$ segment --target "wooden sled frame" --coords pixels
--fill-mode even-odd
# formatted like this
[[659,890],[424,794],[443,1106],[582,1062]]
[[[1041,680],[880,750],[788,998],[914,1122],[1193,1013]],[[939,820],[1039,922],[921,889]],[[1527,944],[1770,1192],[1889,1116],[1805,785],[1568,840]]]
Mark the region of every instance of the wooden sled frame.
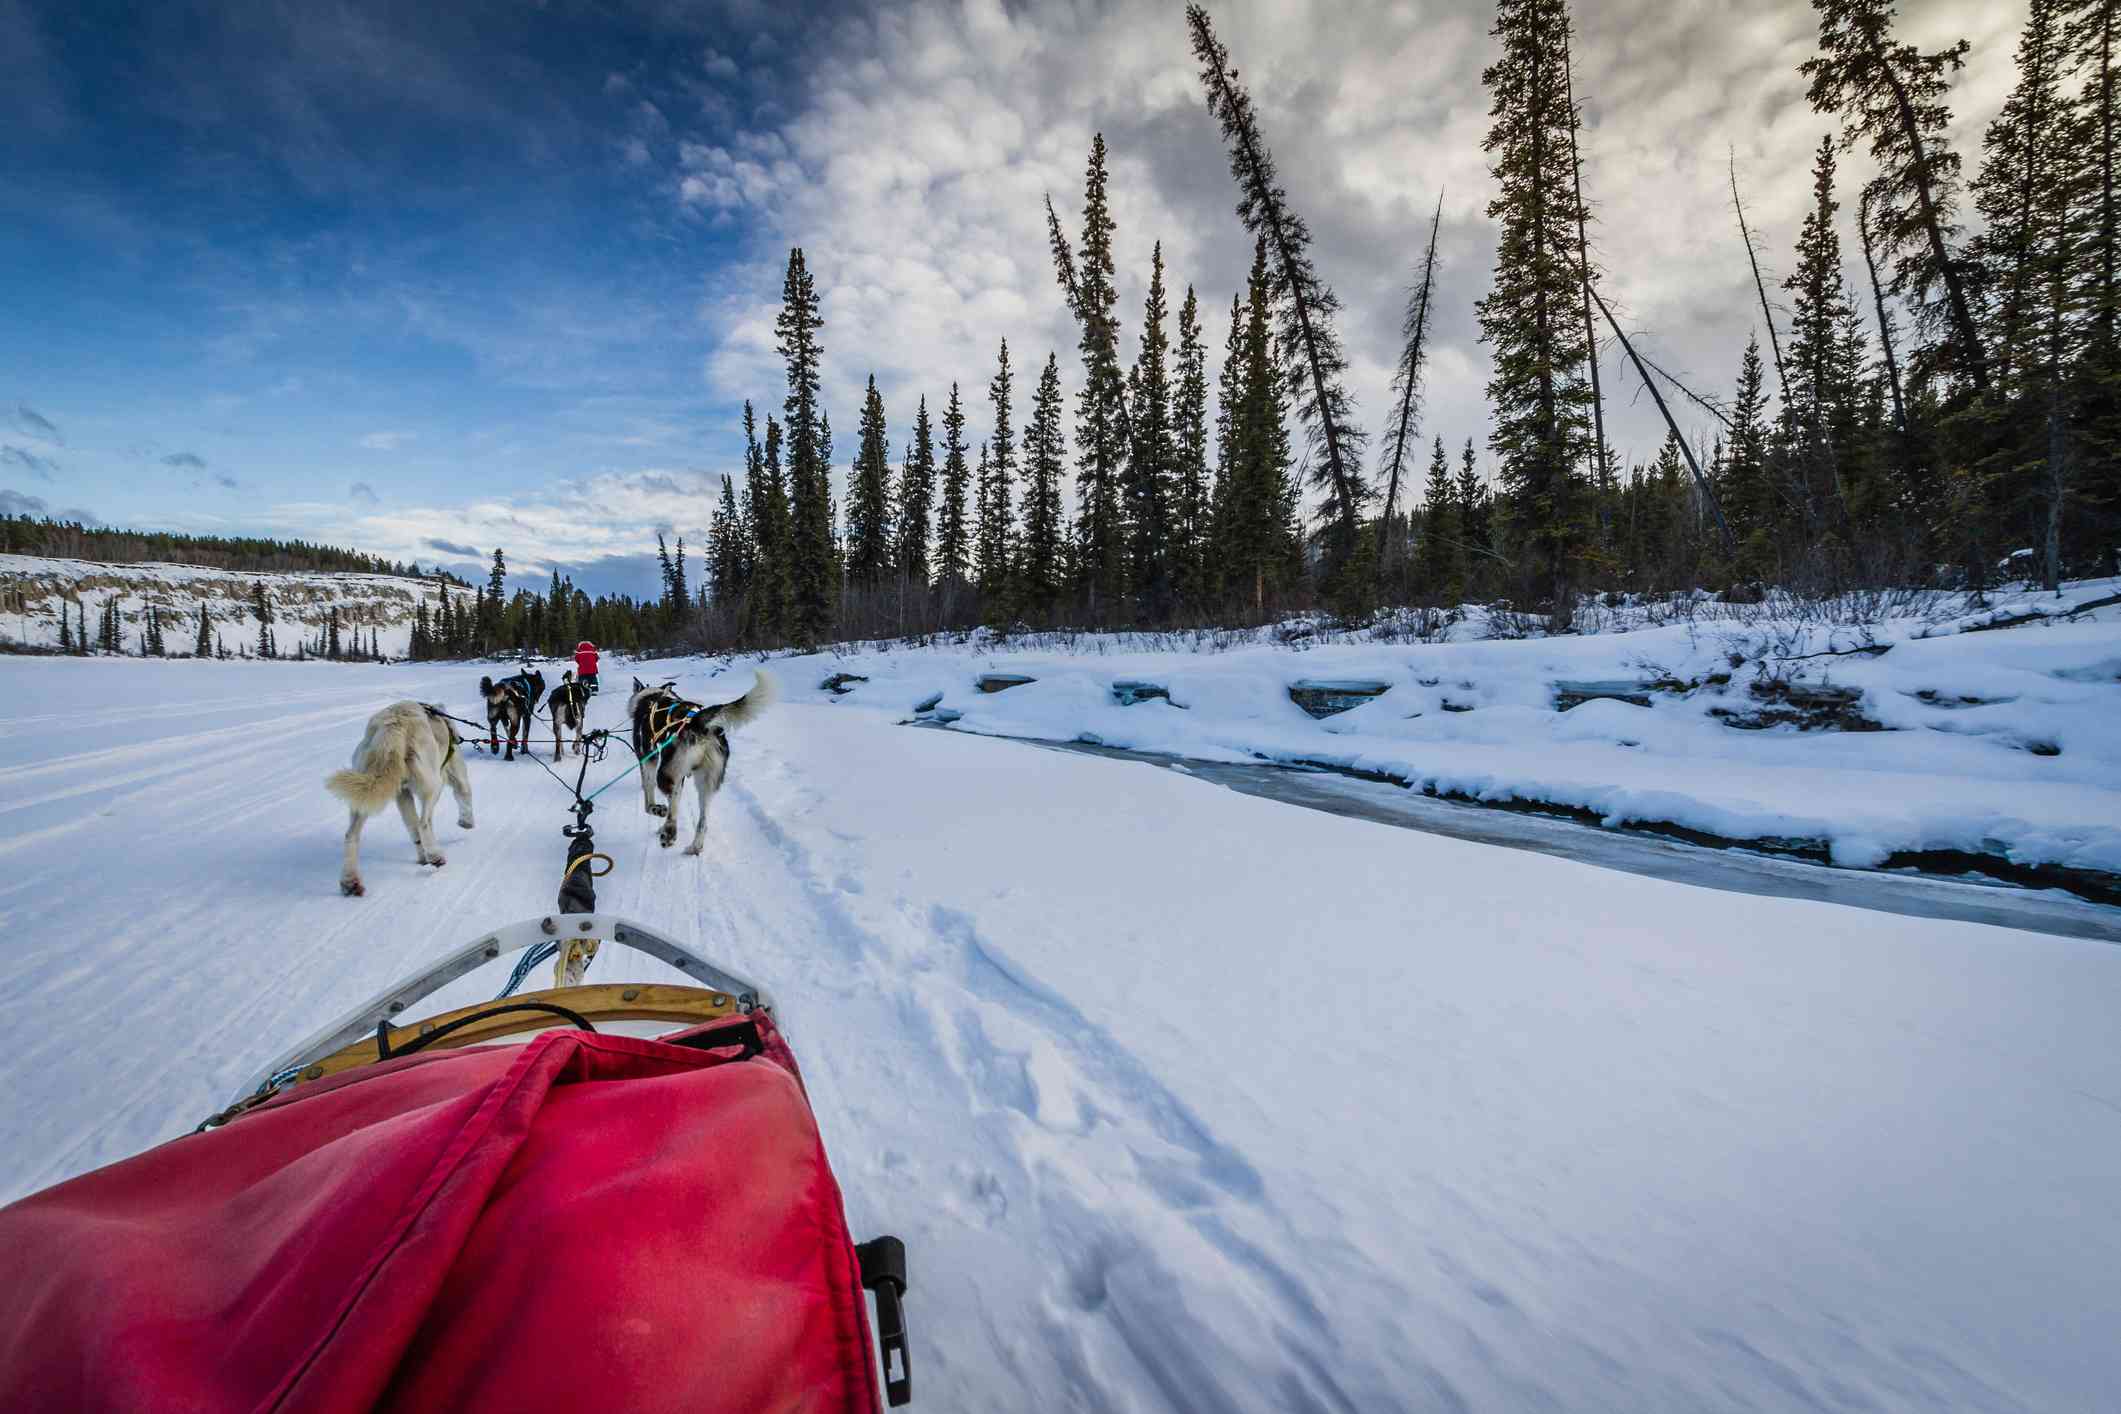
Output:
[[[640,983],[581,985],[520,994],[511,1001],[542,1002],[564,1007],[590,1021],[651,1020],[691,1026],[730,1015],[773,1010],[771,994],[758,985],[645,926],[612,914],[568,914],[521,921],[494,931],[454,951],[420,973],[397,982],[334,1021],[263,1069],[211,1124],[271,1097],[291,1085],[379,1060],[378,1030],[455,980],[500,957],[546,943],[595,940],[632,948],[699,979],[702,986]],[[464,1046],[568,1023],[551,1013],[525,1010],[501,1014],[459,1029],[435,1042],[438,1047]],[[457,1019],[493,1008],[489,1000],[383,1032],[392,1052]]]

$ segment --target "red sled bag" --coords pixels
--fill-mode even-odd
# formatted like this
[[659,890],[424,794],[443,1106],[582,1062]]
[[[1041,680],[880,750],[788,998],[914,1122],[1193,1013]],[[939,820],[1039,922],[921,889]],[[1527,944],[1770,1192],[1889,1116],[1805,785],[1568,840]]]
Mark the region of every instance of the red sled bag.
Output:
[[[300,1086],[219,1129],[177,1140],[0,1210],[0,1409],[87,1411],[575,1410],[872,1414],[885,1392],[872,1354],[865,1276],[891,1296],[879,1309],[889,1336],[903,1284],[903,1249],[891,1238],[857,1248],[792,1056],[763,1011],[654,1039],[549,1030],[522,1044],[428,1051]],[[888,1393],[903,1398],[902,1343]]]

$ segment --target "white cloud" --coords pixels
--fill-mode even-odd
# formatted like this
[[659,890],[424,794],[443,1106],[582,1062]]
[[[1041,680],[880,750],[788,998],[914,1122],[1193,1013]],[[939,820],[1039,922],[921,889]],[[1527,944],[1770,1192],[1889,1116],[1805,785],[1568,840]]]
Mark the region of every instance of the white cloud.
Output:
[[359,439],[359,446],[369,450],[387,452],[395,452],[408,443],[416,440],[417,434],[405,431],[377,431],[366,434]]

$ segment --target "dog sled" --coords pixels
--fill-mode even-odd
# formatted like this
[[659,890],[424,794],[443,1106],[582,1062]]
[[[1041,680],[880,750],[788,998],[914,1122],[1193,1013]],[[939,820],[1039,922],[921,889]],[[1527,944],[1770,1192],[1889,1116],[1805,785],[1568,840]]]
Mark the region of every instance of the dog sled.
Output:
[[[356,1007],[278,1057],[195,1132],[0,1210],[0,1408],[61,1410],[432,1411],[440,1409],[865,1413],[909,1400],[905,1249],[891,1236],[857,1243],[770,991],[651,928],[595,909],[596,854],[580,790],[556,912],[482,934]],[[660,963],[664,980],[587,980],[600,951]],[[499,999],[443,1005],[514,958],[515,968]],[[515,990],[549,960],[553,987]]]

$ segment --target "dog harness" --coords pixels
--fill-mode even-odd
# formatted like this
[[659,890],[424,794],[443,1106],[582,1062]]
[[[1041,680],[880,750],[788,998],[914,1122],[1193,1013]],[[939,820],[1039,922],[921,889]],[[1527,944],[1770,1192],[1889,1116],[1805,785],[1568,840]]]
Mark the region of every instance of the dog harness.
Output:
[[579,716],[585,708],[588,691],[584,684],[577,680],[562,684],[556,691],[555,696]]
[[527,714],[532,710],[530,680],[525,676],[520,674],[497,682],[494,686],[505,695],[513,699],[518,710]]
[[635,744],[638,753],[647,751],[662,743],[665,737],[699,721],[699,729],[712,735],[722,750],[726,761],[730,755],[729,738],[724,727],[700,720],[718,709],[668,695],[649,701],[644,712],[645,733]]

